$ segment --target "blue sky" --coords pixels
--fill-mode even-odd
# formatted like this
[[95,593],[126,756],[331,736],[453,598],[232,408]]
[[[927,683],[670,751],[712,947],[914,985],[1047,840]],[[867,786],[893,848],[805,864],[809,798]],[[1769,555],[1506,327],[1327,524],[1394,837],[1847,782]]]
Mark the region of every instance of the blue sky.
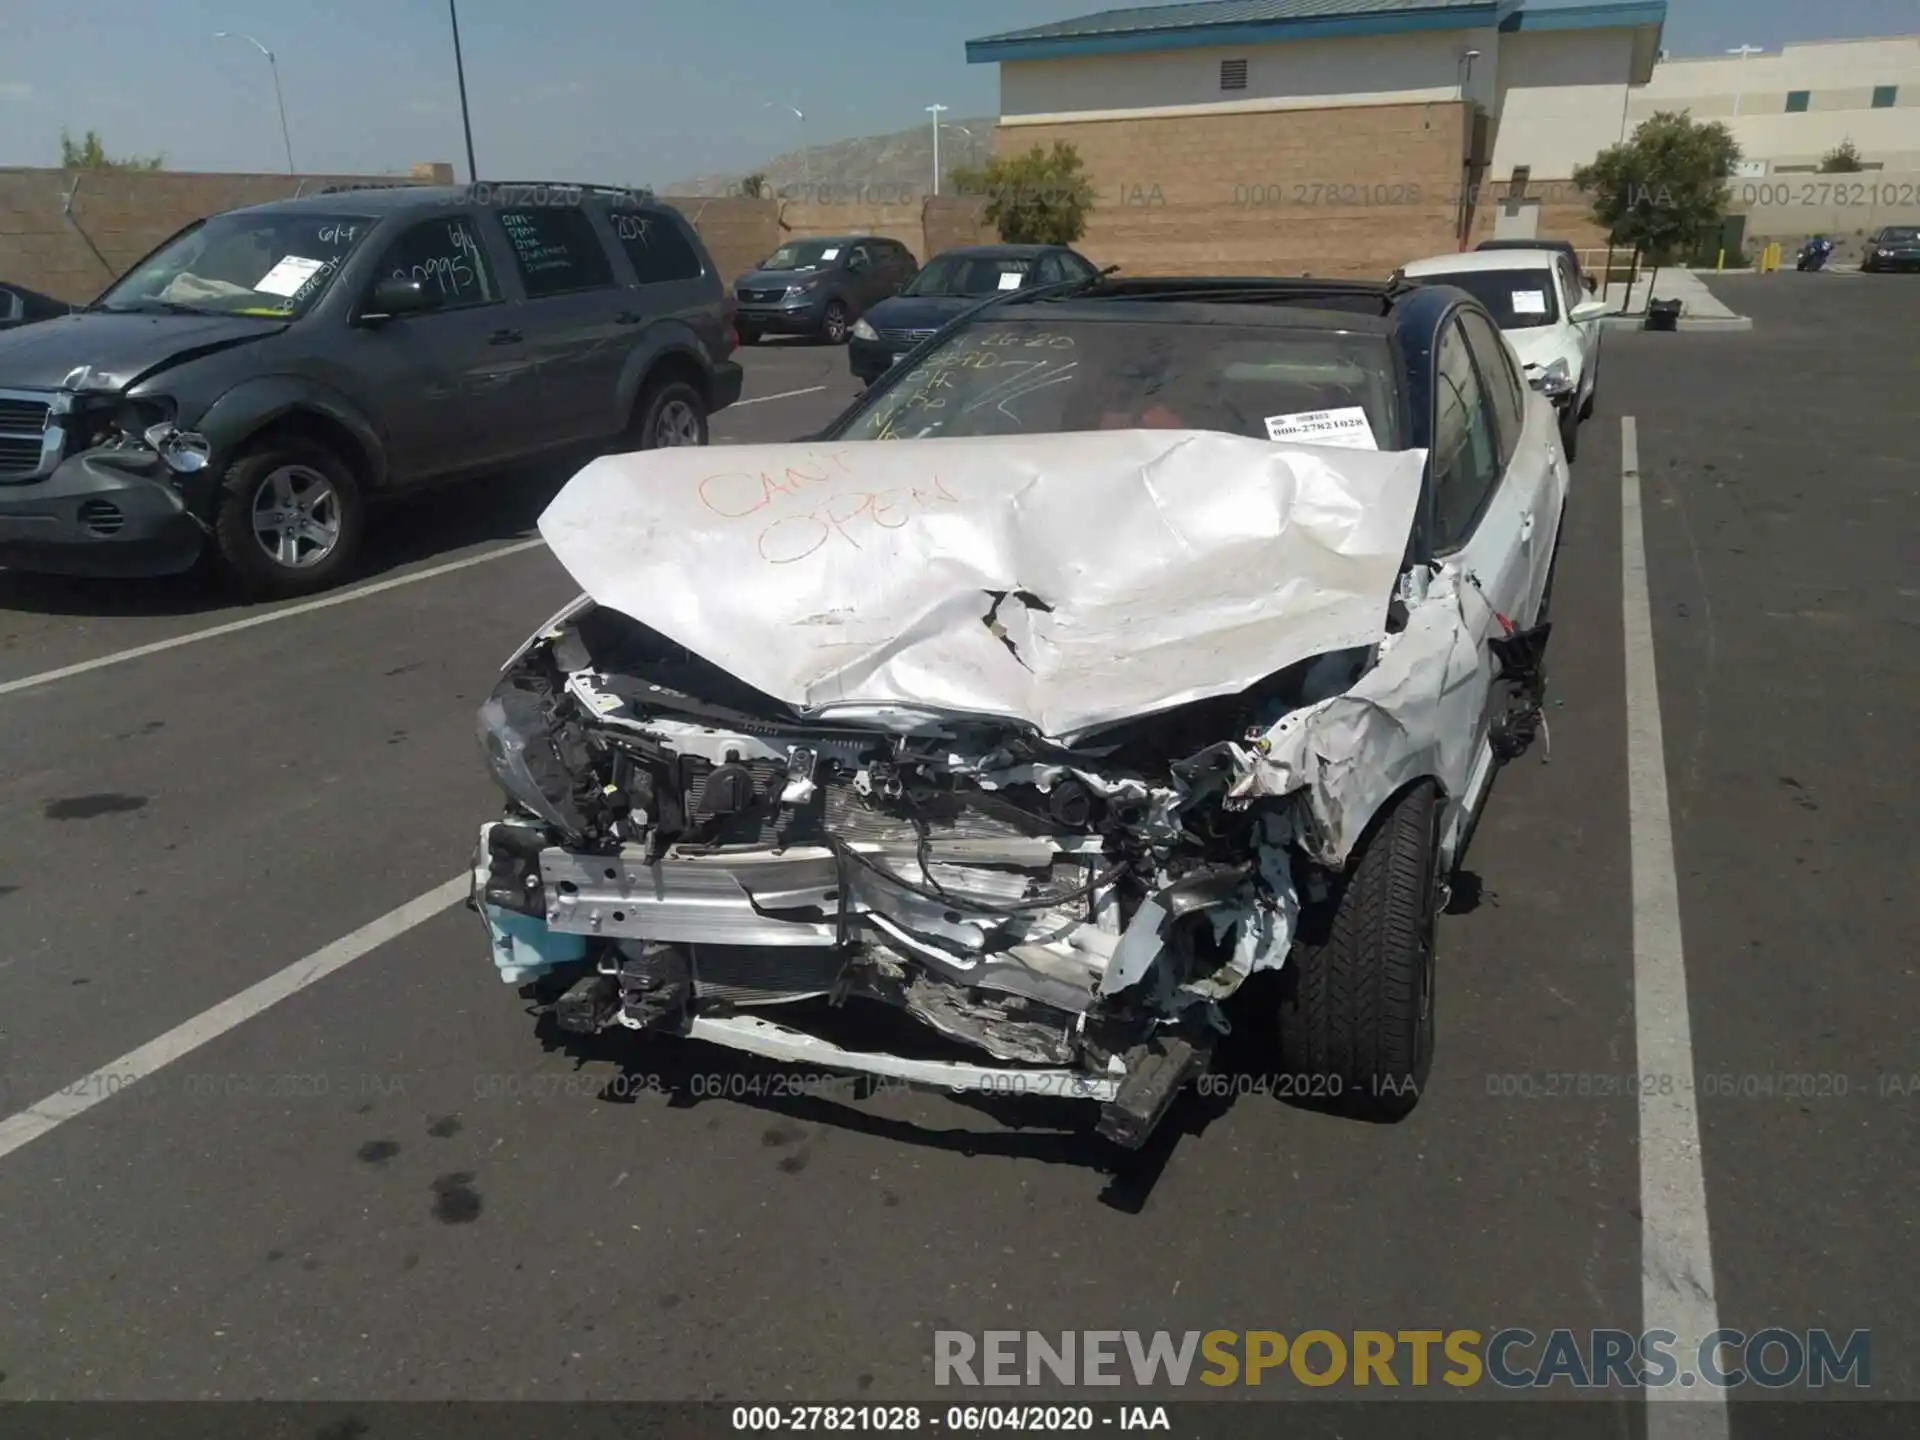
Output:
[[[925,124],[924,105],[944,102],[956,116],[997,111],[996,66],[965,64],[965,39],[1105,8],[1093,0],[579,0],[459,0],[476,152],[483,175],[656,184],[705,171],[742,169],[800,142],[797,121],[768,102],[802,108],[813,143]],[[303,170],[377,174],[434,158],[465,166],[445,0],[7,0],[0,8],[0,166],[57,164],[59,128],[99,130],[111,152],[164,153],[170,169],[273,170],[285,166],[268,65],[250,45],[212,37],[221,28],[252,33],[277,52],[297,165]],[[1665,43],[1675,55],[1714,53],[1736,44],[1900,34],[1920,30],[1913,0],[1671,0]]]

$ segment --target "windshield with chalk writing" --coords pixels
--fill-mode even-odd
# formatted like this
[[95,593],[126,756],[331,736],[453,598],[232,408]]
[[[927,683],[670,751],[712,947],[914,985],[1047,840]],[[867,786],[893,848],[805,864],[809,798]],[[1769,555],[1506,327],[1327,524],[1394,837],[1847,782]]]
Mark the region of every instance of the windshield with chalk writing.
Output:
[[240,212],[216,216],[161,248],[102,295],[93,308],[119,312],[198,313],[284,319],[302,315],[324,294],[341,265],[378,222],[364,215]]
[[918,360],[843,432],[848,439],[905,439],[1145,428],[1201,429],[1267,439],[1270,418],[1357,407],[1364,411],[1379,448],[1398,448],[1399,425],[1391,350],[1382,336],[1274,327],[1184,326],[1168,322],[987,321],[967,327]]

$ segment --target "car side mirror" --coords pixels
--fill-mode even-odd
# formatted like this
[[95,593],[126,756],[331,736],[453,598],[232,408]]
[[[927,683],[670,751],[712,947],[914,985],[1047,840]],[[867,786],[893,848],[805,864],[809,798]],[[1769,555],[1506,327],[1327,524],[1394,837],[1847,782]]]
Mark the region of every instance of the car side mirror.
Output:
[[1594,320],[1610,312],[1606,301],[1597,297],[1591,297],[1574,306],[1569,313],[1570,320],[1577,323]]
[[430,291],[417,279],[389,276],[377,281],[368,302],[360,317],[362,321],[376,323],[408,315],[427,312],[438,307],[439,297]]

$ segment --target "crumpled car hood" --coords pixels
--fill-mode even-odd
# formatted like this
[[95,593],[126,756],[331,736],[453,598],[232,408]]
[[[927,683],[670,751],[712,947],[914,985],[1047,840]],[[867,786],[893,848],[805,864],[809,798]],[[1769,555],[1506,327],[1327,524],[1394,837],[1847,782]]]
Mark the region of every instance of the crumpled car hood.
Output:
[[286,330],[286,323],[255,317],[131,314],[88,311],[0,333],[0,386],[120,390],[158,369],[235,345],[253,343]]
[[602,457],[578,472],[541,516],[540,533],[592,600],[632,617],[762,692],[813,715],[852,705],[992,716],[1023,722],[1054,739],[1247,687],[1294,662],[1379,641],[1419,495],[1424,452],[1374,452],[1285,444],[1199,431],[1122,431],[1009,437],[672,449]]

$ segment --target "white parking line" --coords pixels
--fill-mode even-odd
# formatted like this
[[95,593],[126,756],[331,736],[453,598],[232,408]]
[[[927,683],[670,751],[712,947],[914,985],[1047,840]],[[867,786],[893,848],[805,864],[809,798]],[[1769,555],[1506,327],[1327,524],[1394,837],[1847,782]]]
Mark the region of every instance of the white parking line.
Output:
[[469,893],[470,876],[462,874],[273,974],[23,1110],[0,1121],[0,1159],[8,1155],[236,1027],[459,902]]
[[[1677,1337],[1673,1354],[1684,1371],[1693,1364],[1703,1341],[1719,1328],[1697,1111],[1688,994],[1652,629],[1635,420],[1622,418],[1622,569],[1625,652],[1627,765],[1638,1088],[1643,1330],[1667,1330]],[[1688,1389],[1675,1385],[1648,1391],[1647,1440],[1723,1440],[1729,1433],[1724,1391],[1698,1383]]]
[[546,542],[538,537],[505,545],[471,556],[314,600],[303,602],[44,672],[0,683],[0,695],[10,694],[188,645],[347,603],[543,546]]
[[[820,392],[828,388],[823,384],[769,395],[738,400],[729,409]],[[724,415],[726,411],[719,412]]]

